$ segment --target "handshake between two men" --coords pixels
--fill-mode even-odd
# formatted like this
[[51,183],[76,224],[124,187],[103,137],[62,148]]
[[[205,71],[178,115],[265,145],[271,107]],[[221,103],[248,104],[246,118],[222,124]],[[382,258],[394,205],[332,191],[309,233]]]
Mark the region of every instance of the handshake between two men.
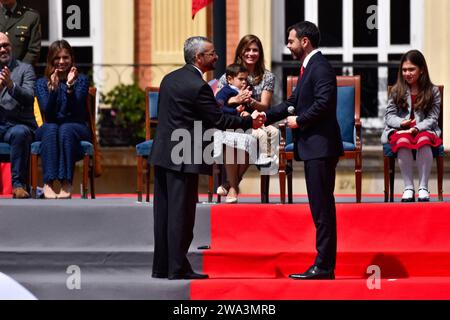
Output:
[[[253,129],[257,129],[263,126],[267,120],[266,113],[255,108],[256,102],[252,97],[252,92],[249,86],[240,90],[237,96],[233,97],[231,102],[240,104],[236,109],[238,113],[242,117],[246,117],[250,115],[250,113],[246,111],[246,106],[253,108],[254,110],[251,115],[253,122]],[[297,129],[299,126],[297,122],[297,116],[292,115],[286,118],[286,126],[292,129]],[[289,111],[290,114],[294,114],[295,110],[292,106],[294,112]]]
[[[253,120],[253,128],[256,129],[262,127],[265,123],[267,119],[265,112],[260,112],[256,110],[251,114],[251,116]],[[291,129],[295,129],[299,128],[299,126],[297,122],[297,116],[290,116],[286,118],[286,126],[290,128]]]
[[[252,124],[253,129],[258,129],[262,127],[266,121],[266,116],[264,112],[261,112],[254,108],[255,105],[254,100],[251,96],[252,96],[252,92],[250,87],[245,87],[240,90],[237,96],[230,99],[230,102],[240,104],[236,109],[238,113],[241,117],[246,117],[251,116],[253,121],[253,126]],[[245,107],[250,107],[254,109],[254,110],[251,114],[245,109],[249,110]]]

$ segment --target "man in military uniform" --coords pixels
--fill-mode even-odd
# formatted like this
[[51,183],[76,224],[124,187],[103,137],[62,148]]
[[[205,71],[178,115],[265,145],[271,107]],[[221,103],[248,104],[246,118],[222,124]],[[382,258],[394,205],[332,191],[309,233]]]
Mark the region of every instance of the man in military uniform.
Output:
[[41,34],[40,17],[38,12],[30,8],[24,6],[16,0],[0,0],[1,7],[0,10],[0,31],[6,34],[10,40],[12,46],[12,50],[14,58],[23,62],[33,65],[38,62],[41,46]]

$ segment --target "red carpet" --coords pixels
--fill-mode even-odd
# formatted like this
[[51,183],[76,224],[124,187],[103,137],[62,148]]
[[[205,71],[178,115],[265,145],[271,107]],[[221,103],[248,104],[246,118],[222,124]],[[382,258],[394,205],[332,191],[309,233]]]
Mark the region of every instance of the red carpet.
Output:
[[[315,231],[308,205],[220,205],[211,207],[211,250],[204,252],[204,272],[209,273],[213,280],[192,282],[191,291],[193,299],[400,299],[450,299],[450,205],[446,203],[406,204],[337,204],[338,240],[338,250],[336,274],[337,281],[312,281],[307,283],[287,279],[288,274],[302,272],[313,263],[315,254]],[[381,267],[382,290],[368,290],[366,283],[368,277],[367,268],[370,264]]]
[[428,278],[417,278],[382,280],[379,289],[369,290],[365,280],[337,278],[333,281],[296,281],[288,279],[271,280],[267,279],[254,280],[250,279],[242,280],[218,280],[196,281],[191,284],[191,300],[198,300],[448,300],[450,296],[450,278],[432,277]]

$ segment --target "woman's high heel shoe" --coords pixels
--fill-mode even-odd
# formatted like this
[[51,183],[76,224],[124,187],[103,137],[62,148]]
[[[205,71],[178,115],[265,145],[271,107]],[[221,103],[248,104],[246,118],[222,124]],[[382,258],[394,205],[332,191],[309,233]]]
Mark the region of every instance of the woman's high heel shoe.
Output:
[[238,202],[238,198],[233,196],[227,196],[225,200],[225,203],[229,204],[233,204]]
[[57,197],[59,199],[71,199],[72,193],[72,184],[67,181],[63,181],[62,184],[60,192]]
[[239,190],[236,190],[235,195],[231,195],[229,194],[231,189],[230,187],[230,191],[229,189],[228,194],[225,200],[225,203],[230,204],[236,203],[238,202],[238,198]]
[[57,195],[55,191],[53,189],[53,183],[48,183],[50,184],[44,184],[43,190],[44,194],[44,198],[47,199],[57,199]]
[[225,187],[221,185],[221,186],[218,187],[216,193],[221,196],[227,196],[228,192],[228,191]]

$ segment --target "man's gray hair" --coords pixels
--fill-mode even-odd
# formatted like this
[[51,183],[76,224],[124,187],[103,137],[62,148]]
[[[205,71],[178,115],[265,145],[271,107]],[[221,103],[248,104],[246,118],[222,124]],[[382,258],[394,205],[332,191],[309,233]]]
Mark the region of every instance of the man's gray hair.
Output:
[[205,50],[204,45],[205,47],[205,43],[211,43],[211,41],[205,37],[199,36],[194,36],[196,37],[191,37],[186,40],[184,44],[184,54],[185,62],[188,64],[194,64],[195,62],[196,55],[199,53],[203,53]]

